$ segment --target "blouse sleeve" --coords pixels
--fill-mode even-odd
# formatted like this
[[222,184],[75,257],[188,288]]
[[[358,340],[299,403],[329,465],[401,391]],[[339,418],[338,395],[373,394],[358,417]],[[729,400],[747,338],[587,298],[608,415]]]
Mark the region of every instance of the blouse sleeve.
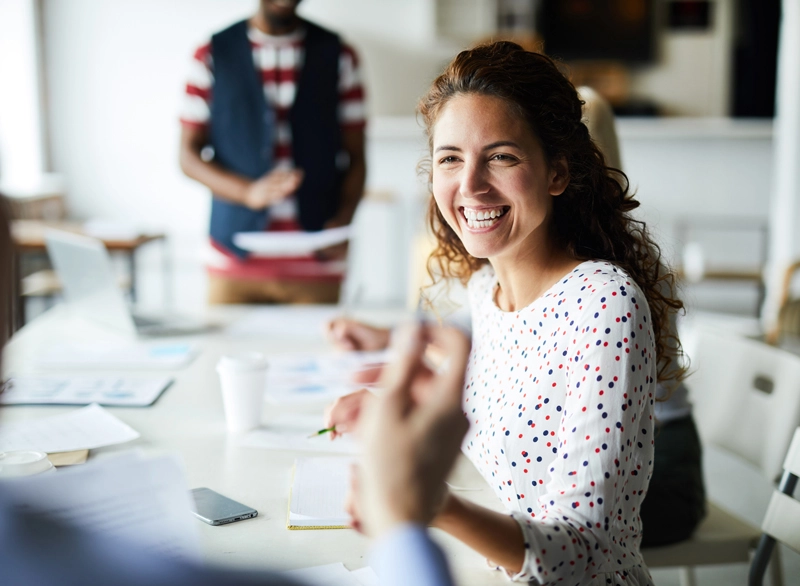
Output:
[[626,549],[619,542],[630,536],[630,549],[635,549],[641,529],[638,510],[646,490],[652,466],[652,408],[655,390],[655,355],[649,310],[644,297],[635,285],[624,279],[618,282],[610,281],[585,292],[580,318],[564,335],[571,338],[566,346],[566,396],[559,425],[557,450],[547,465],[546,489],[528,513],[513,513],[523,531],[526,551],[523,569],[511,579],[574,583],[575,579],[601,571],[612,571],[626,567],[630,560],[611,559]]

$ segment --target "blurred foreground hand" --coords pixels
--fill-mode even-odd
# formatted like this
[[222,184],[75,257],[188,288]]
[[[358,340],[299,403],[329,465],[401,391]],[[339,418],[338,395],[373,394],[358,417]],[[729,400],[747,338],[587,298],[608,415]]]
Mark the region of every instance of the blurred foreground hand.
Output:
[[[398,329],[392,339],[393,361],[384,368],[380,383],[386,390],[385,394],[364,404],[365,415],[360,418],[359,431],[365,450],[361,465],[356,469],[349,507],[354,527],[373,537],[381,535],[397,524],[410,522],[427,525],[435,515],[446,494],[445,481],[459,452],[468,424],[461,405],[465,371],[471,342],[460,330],[454,328],[414,324]],[[447,357],[447,363],[433,372],[422,358],[427,344],[435,344]]]

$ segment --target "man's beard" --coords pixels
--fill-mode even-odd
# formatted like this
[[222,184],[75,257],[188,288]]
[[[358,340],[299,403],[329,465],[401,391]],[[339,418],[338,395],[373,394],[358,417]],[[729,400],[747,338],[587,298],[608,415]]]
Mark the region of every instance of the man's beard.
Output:
[[285,16],[268,14],[266,17],[271,29],[276,30],[284,30],[293,28],[297,21],[296,15],[287,15]]

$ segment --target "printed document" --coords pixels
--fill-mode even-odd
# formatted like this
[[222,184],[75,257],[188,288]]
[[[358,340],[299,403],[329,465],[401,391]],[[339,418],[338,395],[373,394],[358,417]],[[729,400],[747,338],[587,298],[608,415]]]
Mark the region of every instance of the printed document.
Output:
[[115,417],[98,405],[94,404],[64,414],[24,421],[4,423],[0,428],[0,452],[22,450],[37,450],[45,452],[59,452],[97,448],[127,442],[139,437],[139,433]]
[[32,509],[44,515],[113,537],[129,540],[158,554],[197,562],[201,561],[200,546],[194,519],[191,513],[191,501],[181,465],[175,458],[166,456],[153,459],[144,459],[135,452],[115,457],[110,457],[53,473],[5,480],[3,489],[17,505]]
[[233,241],[235,245],[260,257],[288,257],[309,255],[315,251],[345,242],[350,239],[351,231],[350,225],[313,232],[294,231],[280,232],[261,231],[257,232],[242,232],[234,234]]
[[171,378],[166,377],[150,378],[136,378],[113,376],[73,376],[24,375],[12,377],[5,382],[3,391],[0,395],[0,404],[5,405],[27,404],[86,405],[93,403],[109,406],[147,406],[153,403],[172,382]]
[[188,365],[197,353],[197,347],[193,344],[182,342],[140,342],[120,341],[118,342],[88,343],[67,343],[57,344],[44,349],[37,359],[37,367],[49,369],[85,369],[89,368],[106,369],[126,369],[130,370],[149,369],[177,369]]
[[248,432],[235,440],[239,446],[286,451],[305,451],[349,455],[356,455],[359,451],[359,447],[353,438],[351,433],[332,441],[329,434],[315,435],[322,425],[322,416],[291,413],[282,413],[267,422],[264,426]]

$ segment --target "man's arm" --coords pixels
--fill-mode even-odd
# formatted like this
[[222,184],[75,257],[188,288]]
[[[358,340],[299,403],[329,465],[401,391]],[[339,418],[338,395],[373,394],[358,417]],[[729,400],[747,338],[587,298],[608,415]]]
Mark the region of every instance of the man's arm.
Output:
[[300,170],[273,170],[255,181],[227,170],[216,162],[202,160],[201,151],[208,143],[208,126],[182,124],[179,159],[182,171],[189,177],[205,185],[217,196],[232,202],[257,210],[267,207],[294,193],[301,183],[303,175]]
[[189,177],[201,183],[207,187],[215,194],[234,203],[244,203],[245,195],[251,181],[244,177],[226,170],[215,162],[202,160],[201,150],[208,145],[208,126],[181,124],[180,149],[179,159],[181,170]]
[[343,178],[339,209],[334,217],[326,223],[326,228],[331,228],[350,224],[352,220],[359,202],[363,195],[366,173],[364,128],[342,129],[342,145],[349,157],[349,167]]

